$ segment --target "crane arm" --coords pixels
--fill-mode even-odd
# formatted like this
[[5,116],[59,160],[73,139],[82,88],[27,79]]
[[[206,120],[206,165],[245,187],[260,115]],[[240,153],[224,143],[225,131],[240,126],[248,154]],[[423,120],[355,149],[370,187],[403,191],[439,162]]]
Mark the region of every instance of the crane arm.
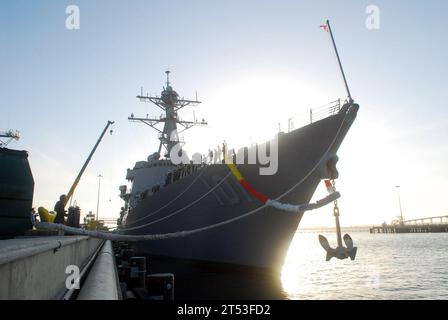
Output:
[[100,136],[94,147],[88,157],[71,187],[66,197],[64,204],[64,209],[70,199],[73,195],[74,191],[78,184],[85,170],[97,148],[105,134],[110,125],[114,124],[114,122],[112,121],[108,121],[106,126]]

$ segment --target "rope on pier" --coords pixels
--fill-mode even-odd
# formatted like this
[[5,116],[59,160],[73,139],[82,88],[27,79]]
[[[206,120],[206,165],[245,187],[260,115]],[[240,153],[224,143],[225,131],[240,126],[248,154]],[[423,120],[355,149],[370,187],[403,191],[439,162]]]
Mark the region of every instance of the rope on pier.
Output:
[[[347,112],[333,140],[327,150],[322,157],[308,173],[299,181],[289,189],[275,199],[269,199],[249,185],[244,179],[235,167],[229,166],[231,170],[225,178],[220,183],[229,175],[233,173],[246,189],[249,189],[251,194],[263,202],[263,205],[257,208],[236,217],[217,223],[207,226],[195,229],[162,234],[134,235],[127,235],[109,232],[94,231],[74,228],[59,224],[40,222],[35,225],[39,229],[54,229],[64,231],[68,233],[87,236],[115,241],[125,241],[129,242],[161,240],[185,237],[191,235],[223,226],[247,217],[260,211],[268,206],[289,212],[297,213],[301,215],[306,211],[316,209],[324,206],[334,201],[340,197],[340,192],[335,192],[331,193],[326,197],[314,203],[302,204],[297,205],[282,203],[278,201],[301,184],[317,169],[336,141],[342,128],[348,114]],[[139,229],[149,224],[142,225],[124,230]],[[179,212],[176,212],[168,216],[171,216]],[[156,221],[148,224],[159,222]]]
[[[294,205],[290,204],[280,203],[279,200],[305,181],[319,166],[334,144],[339,135],[348,114],[347,112],[333,140],[327,150],[313,168],[299,181],[288,190],[273,200],[266,197],[254,189],[245,181],[247,185],[243,186],[250,189],[251,193],[264,203],[263,205],[239,216],[208,226],[191,230],[181,231],[163,234],[141,235],[127,235],[108,232],[103,232],[86,230],[74,228],[59,224],[41,222],[35,225],[39,229],[53,229],[62,230],[74,234],[89,236],[115,241],[125,241],[132,242],[170,239],[184,237],[201,232],[217,228],[244,218],[256,213],[269,206],[286,211],[302,214],[307,211],[322,207],[334,201],[340,197],[339,193],[335,192],[320,200],[315,203]],[[146,226],[160,221],[176,214],[185,209],[185,207],[161,219],[142,225],[130,228],[124,228],[124,230],[140,229]],[[236,170],[230,170],[226,177],[218,184],[208,192],[210,192],[226,179],[231,174],[240,173]],[[209,193],[196,200],[198,201],[208,194]]]
[[[333,139],[328,148],[324,153],[321,158],[309,172],[299,181],[289,189],[275,199],[270,199],[253,188],[242,176],[238,169],[229,161],[225,161],[229,168],[230,169],[228,173],[220,182],[199,198],[187,205],[159,219],[140,225],[132,227],[124,227],[119,232],[141,229],[159,222],[178,214],[194,204],[198,202],[212,192],[216,188],[226,179],[233,174],[247,191],[264,204],[251,211],[245,213],[239,216],[212,226],[210,227],[218,227],[223,225],[249,216],[269,206],[283,210],[288,211],[303,213],[301,209],[302,204],[297,205],[282,203],[278,201],[303,183],[321,164],[325,159],[328,154],[335,143],[339,135],[348,116],[349,112],[346,112],[342,121]],[[332,196],[340,196],[339,194]],[[143,220],[145,216],[140,219]]]
[[95,231],[75,228],[59,224],[40,222],[35,225],[39,229],[52,229],[61,230],[71,234],[82,235],[114,241],[125,241],[129,242],[161,240],[185,237],[190,235],[209,230],[234,222],[254,213],[268,205],[280,209],[291,212],[301,213],[305,211],[313,210],[324,206],[332,202],[340,197],[339,192],[335,192],[314,203],[295,205],[286,205],[276,201],[270,200],[263,206],[245,214],[228,220],[204,227],[191,230],[181,231],[163,234],[141,235],[126,235],[108,232]]

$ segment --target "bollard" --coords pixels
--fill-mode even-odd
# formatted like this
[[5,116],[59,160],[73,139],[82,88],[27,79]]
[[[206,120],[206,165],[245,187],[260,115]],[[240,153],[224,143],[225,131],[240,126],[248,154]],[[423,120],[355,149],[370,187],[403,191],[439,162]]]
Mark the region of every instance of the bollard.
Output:
[[131,291],[128,290],[126,293],[125,298],[127,300],[137,300],[137,298],[135,294]]
[[147,276],[146,281],[146,288],[148,292],[148,295],[152,296],[154,299],[161,300],[174,300],[174,274],[168,273],[163,273],[161,274],[151,274]]
[[146,278],[146,258],[144,257],[132,257],[129,262],[130,268],[130,287],[133,288],[145,288]]

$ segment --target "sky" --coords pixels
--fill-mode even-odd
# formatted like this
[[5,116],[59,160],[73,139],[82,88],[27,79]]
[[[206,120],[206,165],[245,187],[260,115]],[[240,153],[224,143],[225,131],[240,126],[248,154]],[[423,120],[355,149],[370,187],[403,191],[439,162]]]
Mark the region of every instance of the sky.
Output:
[[[123,203],[118,196],[118,186],[125,183],[126,170],[158,149],[157,134],[148,127],[128,122],[127,116],[159,116],[160,112],[153,106],[139,102],[135,97],[142,87],[150,94],[159,94],[164,83],[164,71],[170,69],[173,88],[187,99],[197,96],[203,103],[194,109],[196,118],[205,118],[210,125],[206,128],[194,128],[182,134],[191,150],[205,150],[226,139],[229,145],[240,146],[272,137],[278,129],[278,122],[285,131],[288,118],[300,119],[309,109],[346,96],[342,80],[328,35],[319,28],[326,19],[330,19],[353,98],[361,105],[358,117],[338,153],[340,178],[336,184],[343,197],[339,201],[342,226],[377,224],[394,219],[399,213],[396,185],[399,185],[404,218],[447,215],[446,198],[448,146],[448,111],[445,97],[448,48],[445,28],[446,1],[354,1],[150,1],[136,0],[54,1],[0,0],[0,132],[10,129],[19,130],[21,139],[10,143],[10,148],[27,150],[35,182],[34,206],[53,207],[60,194],[66,193],[108,120],[114,120],[113,134],[105,136],[76,190],[74,198],[84,214],[96,211],[98,184],[101,173],[100,217],[117,217]],[[332,209],[327,207],[303,216],[303,226],[333,226]],[[66,7],[75,4],[80,8],[80,30],[66,29]],[[368,29],[365,24],[372,12],[365,13],[369,4],[379,8],[379,29]],[[186,110],[180,115],[184,119],[193,118],[193,110]],[[322,183],[316,192],[316,199],[326,193]]]

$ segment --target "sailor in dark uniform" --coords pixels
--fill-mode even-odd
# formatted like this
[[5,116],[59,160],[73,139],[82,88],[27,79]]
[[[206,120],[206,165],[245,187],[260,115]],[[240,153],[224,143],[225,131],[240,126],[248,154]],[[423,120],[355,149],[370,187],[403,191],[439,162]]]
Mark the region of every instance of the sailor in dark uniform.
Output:
[[60,199],[55,205],[54,210],[56,212],[56,216],[54,220],[54,223],[64,224],[65,222],[65,212],[64,207],[66,196],[67,195],[62,195],[61,194]]

